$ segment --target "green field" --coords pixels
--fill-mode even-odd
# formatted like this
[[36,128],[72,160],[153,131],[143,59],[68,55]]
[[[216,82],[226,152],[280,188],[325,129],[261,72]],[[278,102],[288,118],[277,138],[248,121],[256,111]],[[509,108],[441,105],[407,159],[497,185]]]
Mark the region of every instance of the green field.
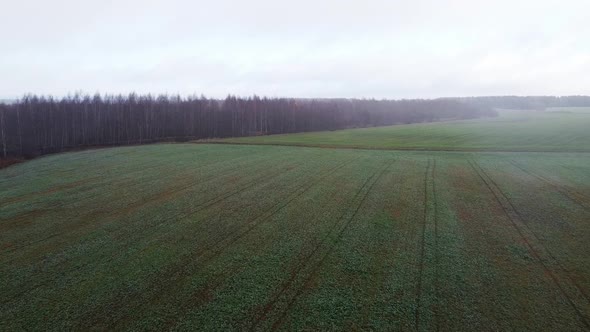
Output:
[[561,108],[546,112],[506,110],[501,112],[498,118],[480,119],[435,123],[415,124],[373,128],[353,129],[335,131],[235,138],[216,141],[234,143],[312,146],[407,150],[493,151],[553,151],[590,152],[590,108]]
[[[302,330],[480,330],[581,331],[590,329],[590,153],[526,153],[391,151],[207,144],[161,144],[146,146],[105,149],[48,156],[0,170],[0,330]],[[386,133],[400,130],[415,133],[435,125],[416,125],[408,129],[380,128],[363,143],[371,146]],[[330,133],[336,137],[360,137],[352,131]],[[328,137],[329,133],[294,135],[295,138]],[[441,124],[442,133],[464,124]],[[500,118],[477,126],[492,126]],[[571,147],[584,147],[579,141]]]
[[551,107],[546,109],[546,111],[551,112],[573,113],[590,113],[590,107]]
[[202,144],[169,144],[96,150],[49,156],[0,170],[0,330],[90,330],[331,330],[590,330],[590,173],[590,112],[567,108],[542,112],[502,111],[499,118],[220,140],[224,143],[318,146],[308,147]]

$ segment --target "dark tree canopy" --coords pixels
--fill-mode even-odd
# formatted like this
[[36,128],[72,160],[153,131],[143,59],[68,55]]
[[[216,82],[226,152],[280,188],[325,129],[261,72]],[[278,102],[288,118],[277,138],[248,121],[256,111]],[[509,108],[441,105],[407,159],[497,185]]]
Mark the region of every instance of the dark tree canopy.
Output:
[[585,107],[590,106],[590,96],[508,96],[490,96],[488,97],[474,97],[458,98],[461,100],[476,106],[508,109],[531,110],[543,110],[549,107]]
[[1,157],[28,157],[82,147],[133,144],[167,141],[183,141],[197,139],[289,133],[436,121],[447,119],[463,119],[496,115],[489,107],[458,99],[407,100],[313,99],[261,98],[256,96],[245,98],[229,96],[224,100],[209,99],[204,97],[155,96],[131,94],[127,96],[96,95],[92,96],[78,94],[60,99],[43,96],[28,95],[11,104],[0,104]]

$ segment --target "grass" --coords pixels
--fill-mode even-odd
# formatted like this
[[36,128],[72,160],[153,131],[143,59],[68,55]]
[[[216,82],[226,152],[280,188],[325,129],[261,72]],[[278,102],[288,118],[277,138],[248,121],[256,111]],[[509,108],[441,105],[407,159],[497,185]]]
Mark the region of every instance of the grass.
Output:
[[590,113],[590,107],[551,107],[546,110],[546,111],[551,112],[573,113]]
[[587,108],[569,108],[556,112],[538,112],[502,111],[499,117],[493,118],[446,122],[417,124],[342,130],[330,132],[317,132],[223,139],[215,141],[225,143],[287,145],[326,147],[359,148],[405,150],[483,151],[515,151],[590,152],[590,113]]
[[[590,153],[525,153],[390,151],[206,144],[162,144],[97,150],[47,156],[0,170],[0,330],[171,330],[438,330],[588,330],[590,320],[590,223]],[[290,140],[326,144],[324,138],[334,134],[333,145],[344,144],[344,137],[364,139],[354,144],[372,147],[388,135],[418,134],[431,140],[418,145],[424,148],[438,141],[434,137],[464,128],[471,136],[476,128],[497,134],[501,123],[514,128],[543,128],[549,120],[577,128],[566,116],[542,115],[520,121],[501,119],[366,129],[296,135]],[[462,144],[462,148],[481,146],[498,147],[504,139],[498,136],[495,142]],[[289,141],[288,136],[262,137],[266,142]],[[572,150],[582,149],[584,144],[562,140]],[[573,129],[563,136],[586,137],[584,132]],[[382,147],[397,147],[394,140],[384,140]],[[451,139],[440,140],[439,147],[451,146]],[[532,141],[518,147],[542,146]],[[563,131],[542,131],[550,137]],[[404,146],[417,146],[409,137]],[[437,126],[439,131],[419,133]],[[514,142],[515,133],[504,142]]]

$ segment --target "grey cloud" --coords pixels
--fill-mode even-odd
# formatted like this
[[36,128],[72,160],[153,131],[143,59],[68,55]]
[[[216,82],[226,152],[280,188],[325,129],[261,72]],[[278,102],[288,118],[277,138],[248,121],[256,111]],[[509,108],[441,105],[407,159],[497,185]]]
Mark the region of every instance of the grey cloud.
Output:
[[493,1],[435,0],[401,1],[304,0],[293,2],[263,0],[245,1],[185,1],[181,0],[153,1],[126,0],[94,1],[57,0],[49,2],[22,0],[3,4],[0,14],[0,66],[0,97],[14,97],[26,92],[48,93],[62,95],[74,90],[116,92],[176,92],[188,94],[193,92],[222,97],[228,93],[320,97],[431,97],[457,95],[522,94],[589,94],[590,44],[584,42],[590,32],[586,17],[590,4],[586,1]]

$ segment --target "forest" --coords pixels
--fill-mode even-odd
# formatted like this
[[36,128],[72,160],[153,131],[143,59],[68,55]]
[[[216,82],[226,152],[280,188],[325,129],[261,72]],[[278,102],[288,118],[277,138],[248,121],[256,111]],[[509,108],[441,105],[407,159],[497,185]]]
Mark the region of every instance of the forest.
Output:
[[504,109],[535,110],[541,111],[551,107],[586,107],[590,106],[590,96],[578,95],[573,95],[571,96],[488,96],[470,97],[458,98],[462,101],[476,106],[497,108]]
[[448,119],[465,119],[496,115],[490,106],[451,98],[403,100],[347,99],[311,99],[244,97],[229,96],[223,100],[200,97],[193,97],[140,95],[134,93],[127,95],[87,95],[77,94],[59,99],[46,96],[27,95],[11,104],[0,104],[0,134],[2,158],[29,158],[40,155],[85,147],[139,144],[167,141],[184,141],[211,138],[237,137],[340,129],[438,121]]

